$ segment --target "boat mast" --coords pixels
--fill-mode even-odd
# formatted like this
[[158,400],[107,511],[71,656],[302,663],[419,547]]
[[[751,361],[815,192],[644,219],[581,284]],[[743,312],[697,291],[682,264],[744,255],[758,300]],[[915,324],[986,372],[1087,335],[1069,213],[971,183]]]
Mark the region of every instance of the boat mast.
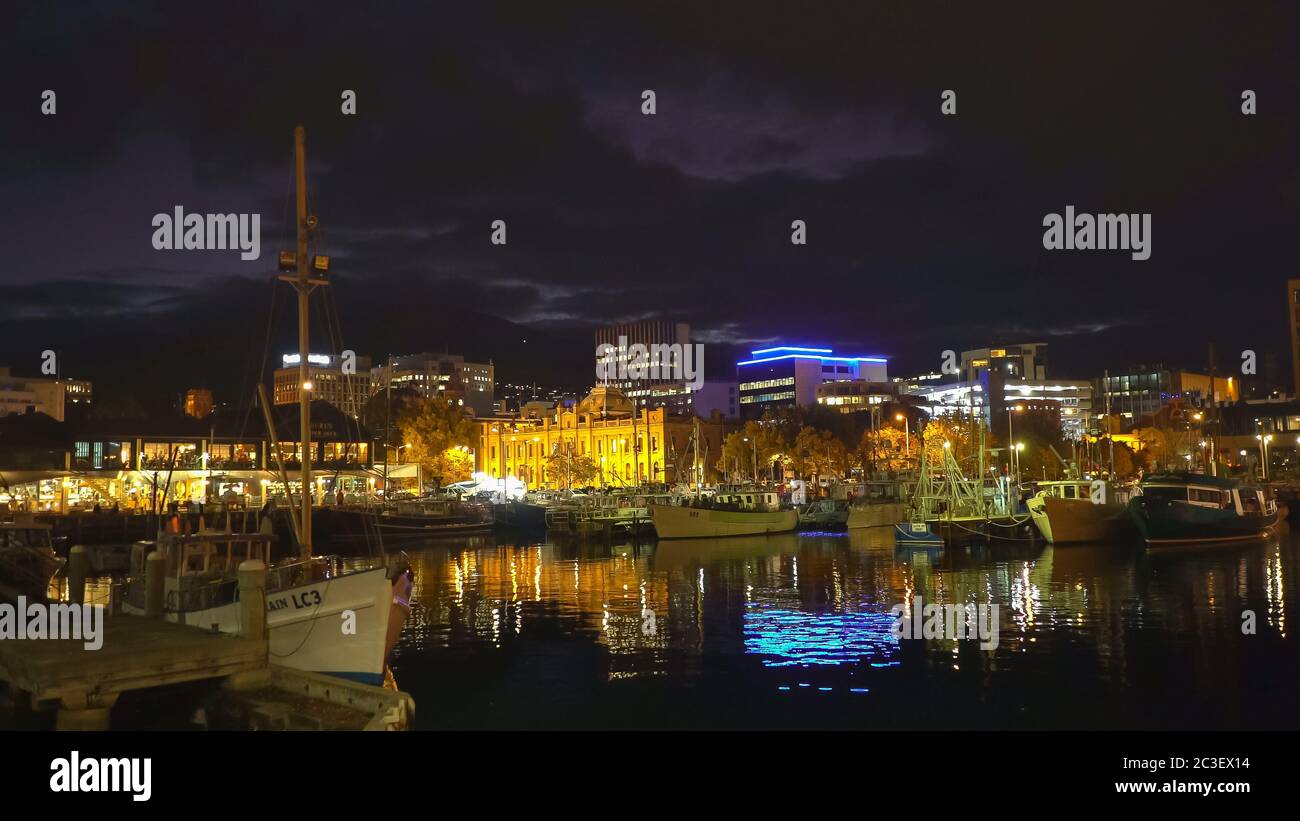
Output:
[[308,246],[309,232],[315,225],[315,219],[307,214],[305,158],[305,130],[300,124],[294,132],[296,200],[296,274],[278,277],[293,285],[298,296],[300,437],[301,449],[300,551],[303,558],[310,558],[312,551],[311,517],[312,497],[311,485],[312,477],[311,465],[312,461],[309,374],[309,295],[316,286],[326,284],[325,279],[313,279],[309,277]]
[[389,449],[391,442],[391,390],[393,357],[390,352],[385,364],[386,385],[385,389],[386,399],[384,454],[383,490],[385,503],[390,498],[389,473]]
[[1108,442],[1109,458],[1109,464],[1108,471],[1110,480],[1114,481],[1115,477],[1114,456],[1114,444],[1113,433],[1109,430],[1110,426],[1109,418],[1111,414],[1109,374],[1108,369],[1104,371],[1103,381],[1105,404],[1105,423]]

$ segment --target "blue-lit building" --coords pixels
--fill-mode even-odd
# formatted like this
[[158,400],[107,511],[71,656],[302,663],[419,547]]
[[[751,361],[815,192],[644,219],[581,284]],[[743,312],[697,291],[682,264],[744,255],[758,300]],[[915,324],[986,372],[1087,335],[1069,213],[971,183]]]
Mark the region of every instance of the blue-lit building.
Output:
[[778,346],[751,351],[751,358],[737,363],[737,377],[742,419],[760,418],[767,409],[787,406],[816,404],[816,387],[825,382],[851,380],[887,382],[887,358],[880,356],[837,356],[830,348],[785,346]]

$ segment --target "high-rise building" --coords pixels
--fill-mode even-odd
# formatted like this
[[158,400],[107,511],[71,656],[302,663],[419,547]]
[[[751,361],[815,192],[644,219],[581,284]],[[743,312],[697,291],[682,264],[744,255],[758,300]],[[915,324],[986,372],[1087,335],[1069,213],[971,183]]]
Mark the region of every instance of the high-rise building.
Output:
[[[327,402],[355,419],[360,417],[370,396],[370,357],[357,357],[347,373],[344,372],[344,363],[341,358],[322,354],[308,354],[308,378],[311,383],[311,393],[314,400]],[[298,354],[287,354],[282,357],[283,367],[274,372],[274,405],[288,405],[300,402],[300,360]]]
[[835,356],[831,348],[778,346],[751,351],[751,358],[737,363],[737,375],[742,419],[760,418],[767,409],[793,405],[808,406],[817,403],[817,386],[825,382],[857,380],[872,382],[887,382],[887,358],[880,356]]
[[[615,349],[602,360],[608,377],[601,384],[619,389],[629,398],[643,401],[655,386],[680,384],[683,380],[662,372],[634,380],[630,378],[619,378],[616,374],[625,374],[632,359],[631,347],[635,345],[644,346],[651,357],[658,346],[669,346],[657,349],[683,351],[690,342],[690,324],[664,320],[648,320],[639,322],[617,324],[598,329],[595,333],[596,352],[594,358],[598,368],[602,365],[601,347],[607,345]],[[670,370],[677,360],[665,358],[658,360],[663,368]],[[701,367],[703,362],[694,362],[695,367]]]
[[426,398],[437,396],[461,402],[478,416],[492,415],[495,395],[494,364],[469,362],[461,355],[429,353],[393,356],[388,362],[371,367],[370,372],[371,391],[375,393],[385,389],[388,383],[394,390],[409,389]]

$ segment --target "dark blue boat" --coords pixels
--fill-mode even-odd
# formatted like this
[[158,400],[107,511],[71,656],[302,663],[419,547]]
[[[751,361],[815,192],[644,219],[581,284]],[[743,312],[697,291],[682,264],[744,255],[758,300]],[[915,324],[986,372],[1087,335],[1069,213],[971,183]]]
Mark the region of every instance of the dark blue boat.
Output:
[[1147,476],[1139,485],[1139,493],[1129,502],[1129,512],[1147,545],[1184,544],[1259,539],[1270,535],[1279,520],[1277,505],[1270,489],[1227,478],[1188,473],[1166,473]]

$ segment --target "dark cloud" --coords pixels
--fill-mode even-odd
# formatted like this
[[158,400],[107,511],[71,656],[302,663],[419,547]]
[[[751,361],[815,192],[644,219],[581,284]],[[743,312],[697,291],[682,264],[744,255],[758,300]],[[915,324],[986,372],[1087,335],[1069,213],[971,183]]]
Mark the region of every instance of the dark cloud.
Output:
[[[361,351],[482,343],[481,355],[516,358],[529,325],[569,354],[572,379],[584,378],[593,324],[661,314],[692,322],[699,337],[727,352],[785,337],[893,355],[896,371],[931,368],[941,351],[1031,336],[1057,342],[1053,363],[1085,377],[1116,361],[1159,357],[1199,365],[1207,342],[1286,351],[1282,281],[1295,273],[1290,238],[1300,233],[1295,7],[1257,5],[1233,15],[1183,6],[933,6],[926,4],[425,4],[259,3],[248,1],[208,8],[156,2],[16,7],[0,80],[11,115],[0,135],[0,187],[7,263],[0,270],[0,362],[28,350],[19,330],[90,340],[87,314],[193,316],[217,294],[246,294],[223,308],[253,316],[265,303],[276,250],[291,243],[291,128],[307,126],[313,209],[322,219],[321,245],[356,298],[339,304]],[[263,215],[262,260],[242,263],[234,253],[155,252],[149,245],[151,215],[179,204],[194,212],[257,211]],[[1153,258],[1138,264],[1123,254],[1044,252],[1041,217],[1071,204],[1083,210],[1153,213]],[[1247,119],[1238,112],[1241,88],[1258,91],[1260,115]],[[39,92],[57,89],[59,115],[40,116]],[[939,115],[940,90],[958,91],[958,116]],[[357,90],[358,116],[340,116],[339,93]],[[507,220],[509,245],[488,244],[492,220]],[[189,362],[200,375],[236,367],[215,358]],[[809,245],[789,244],[791,220],[807,221]],[[642,90],[657,91],[658,114],[641,115]],[[261,345],[253,320],[235,355]],[[494,331],[475,333],[465,316]]]

